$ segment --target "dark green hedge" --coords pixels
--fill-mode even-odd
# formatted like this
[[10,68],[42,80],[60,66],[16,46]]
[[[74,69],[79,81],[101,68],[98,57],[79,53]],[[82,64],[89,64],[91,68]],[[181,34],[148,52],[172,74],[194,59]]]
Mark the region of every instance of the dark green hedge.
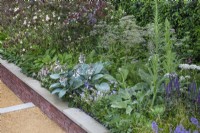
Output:
[[[184,44],[181,49],[181,50],[177,51],[183,55],[181,56],[187,59],[190,58],[195,62],[200,62],[200,2],[197,0],[180,0],[176,1],[172,0],[167,0],[169,1],[159,1],[159,5],[160,23],[164,23],[166,17],[169,20],[172,26],[175,30],[178,38],[181,39],[186,38],[183,40],[185,40]],[[154,1],[146,0],[145,1],[139,0],[114,0],[112,1],[117,9],[118,8],[120,7],[125,10],[125,12],[129,15],[131,14],[135,16],[138,24],[141,26],[144,26],[149,23],[153,22],[154,14]]]

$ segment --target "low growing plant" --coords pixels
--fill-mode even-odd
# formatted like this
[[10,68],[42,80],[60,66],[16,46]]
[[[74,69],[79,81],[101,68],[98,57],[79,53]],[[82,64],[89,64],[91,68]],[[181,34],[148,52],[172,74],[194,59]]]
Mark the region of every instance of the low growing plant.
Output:
[[72,70],[68,70],[65,72],[58,73],[50,75],[51,78],[58,81],[50,86],[51,91],[52,89],[52,94],[58,94],[60,98],[61,98],[67,95],[67,96],[72,95],[79,95],[81,96],[85,89],[89,90],[91,92],[96,91],[98,94],[98,91],[102,92],[106,92],[104,93],[111,91],[111,86],[118,83],[116,81],[111,75],[110,76],[104,67],[105,63],[101,63],[85,64],[85,56],[84,58],[82,54],[79,58],[79,64],[75,66]]

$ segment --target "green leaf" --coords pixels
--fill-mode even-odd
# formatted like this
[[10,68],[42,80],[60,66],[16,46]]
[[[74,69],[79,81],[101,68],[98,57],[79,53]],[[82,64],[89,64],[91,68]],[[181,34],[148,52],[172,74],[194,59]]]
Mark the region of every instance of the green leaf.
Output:
[[126,100],[131,99],[131,95],[133,95],[129,93],[127,89],[121,89],[119,92],[120,97],[124,99],[128,99]]
[[54,90],[50,93],[52,94],[55,94],[60,92],[62,89],[60,88],[58,88]]
[[66,89],[62,89],[59,93],[59,98],[61,98],[66,94],[67,90]]
[[123,81],[125,81],[127,79],[129,71],[128,70],[128,69],[123,68],[119,68],[118,71],[122,77]]
[[61,84],[59,83],[55,83],[51,85],[50,88],[56,88],[61,86]]
[[152,79],[151,75],[150,75],[143,70],[141,69],[139,69],[139,75],[143,81],[147,82],[150,86],[151,85]]
[[96,74],[98,75],[93,76],[92,81],[98,80],[103,77],[105,76],[102,74]]
[[51,79],[55,79],[55,80],[60,78],[60,74],[51,74],[50,77]]
[[97,74],[101,72],[104,67],[102,63],[96,63],[94,66],[94,74]]
[[129,105],[126,109],[126,114],[130,115],[132,110],[134,109],[130,106]]
[[105,92],[110,91],[110,87],[109,84],[104,82],[104,83],[99,84],[101,85],[95,84],[95,86],[97,90]]
[[109,81],[116,81],[116,79],[110,75],[108,74],[104,74],[103,78]]
[[111,107],[114,108],[126,109],[128,104],[130,103],[130,100],[125,100],[127,101],[116,101],[112,102]]
[[83,85],[83,81],[80,79],[77,78],[73,79],[73,85],[72,83],[73,89],[77,89]]
[[48,55],[47,55],[43,58],[42,62],[46,64],[47,64],[51,61],[51,57]]
[[162,106],[157,105],[159,106],[155,106],[151,109],[151,113],[153,113],[155,115],[160,115],[164,113],[165,109],[165,107],[161,105]]

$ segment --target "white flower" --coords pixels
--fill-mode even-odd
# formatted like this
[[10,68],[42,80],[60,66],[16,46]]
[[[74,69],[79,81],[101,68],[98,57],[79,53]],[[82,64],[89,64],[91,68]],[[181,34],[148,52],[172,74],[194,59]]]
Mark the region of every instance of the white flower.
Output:
[[182,69],[186,69],[187,71],[187,69],[196,70],[200,70],[200,66],[198,66],[194,64],[188,65],[190,64],[181,64],[178,66]]
[[36,20],[37,18],[37,16],[35,16],[34,15],[33,20]]
[[19,9],[19,7],[15,8],[14,7],[14,12],[17,12]]
[[184,81],[185,79],[185,77],[184,76],[180,76],[180,81]]
[[165,78],[169,78],[170,77],[170,73],[166,73],[164,76]]
[[53,17],[55,17],[55,12],[52,13]]
[[197,66],[196,69],[200,71],[200,66]]
[[80,54],[79,59],[79,63],[81,64],[85,63],[85,55],[84,54]]
[[58,17],[58,20],[60,20],[60,17]]
[[190,69],[190,65],[188,64],[181,64],[180,63],[179,68],[183,69],[187,69],[185,70]]
[[24,52],[27,50],[24,48],[21,50]]
[[27,24],[26,20],[24,20],[23,25],[26,25]]
[[80,95],[82,100],[83,99],[85,98],[85,94],[82,92]]
[[190,76],[188,75],[185,76],[186,79],[190,79]]
[[49,21],[50,19],[48,15],[46,15],[46,21]]

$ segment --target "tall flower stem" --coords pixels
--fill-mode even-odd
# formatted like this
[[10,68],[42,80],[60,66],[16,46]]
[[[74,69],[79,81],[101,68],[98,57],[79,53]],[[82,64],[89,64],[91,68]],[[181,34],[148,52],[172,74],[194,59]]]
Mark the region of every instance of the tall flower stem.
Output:
[[158,80],[159,64],[159,53],[158,55],[159,47],[159,37],[160,39],[159,34],[160,36],[159,31],[158,15],[158,4],[157,0],[155,0],[155,9],[154,24],[154,30],[155,34],[154,39],[155,48],[155,52],[153,56],[153,58],[151,62],[152,71],[153,75],[153,79],[152,83],[153,82],[151,86],[151,90],[153,91],[153,97],[151,105],[151,109],[154,105],[157,94],[158,84],[158,82],[159,78]]

